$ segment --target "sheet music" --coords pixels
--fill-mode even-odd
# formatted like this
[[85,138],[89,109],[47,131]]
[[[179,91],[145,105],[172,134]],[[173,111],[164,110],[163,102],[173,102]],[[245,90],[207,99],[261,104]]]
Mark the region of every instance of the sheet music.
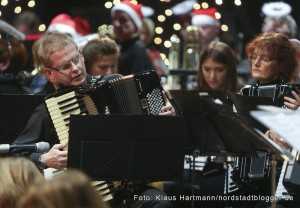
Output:
[[283,109],[278,107],[270,106],[260,106],[259,108],[264,110],[252,111],[249,113],[256,119],[267,127],[272,131],[276,133],[286,141],[290,146],[294,148],[299,152],[300,152],[300,141],[299,143],[300,135],[300,112],[299,110],[293,111],[287,109]]

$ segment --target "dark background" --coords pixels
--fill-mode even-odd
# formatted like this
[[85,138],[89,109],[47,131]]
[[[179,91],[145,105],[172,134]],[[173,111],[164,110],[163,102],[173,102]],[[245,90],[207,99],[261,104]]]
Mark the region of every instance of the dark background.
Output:
[[[36,3],[36,7],[32,8],[27,8],[27,1],[10,1],[8,6],[4,9],[2,9],[2,14],[1,18],[11,23],[15,15],[13,11],[14,4],[23,4],[23,10],[31,10],[37,13],[40,18],[47,27],[52,18],[58,14],[63,13],[67,13],[74,17],[78,16],[86,18],[89,22],[91,26],[91,33],[96,32],[99,26],[105,24],[110,24],[110,9],[106,9],[104,6],[106,0],[38,0]],[[246,42],[256,34],[260,32],[263,18],[261,11],[262,5],[266,2],[273,2],[275,1],[261,0],[242,0],[242,6],[238,6],[234,5],[234,0],[223,0],[223,6],[216,5],[214,0],[207,0],[208,5],[217,7],[222,16],[221,21],[229,26],[229,34],[235,38],[243,36],[243,42]],[[164,14],[165,10],[172,7],[183,0],[170,0],[170,2],[162,2],[158,0],[139,0],[138,2],[151,7],[155,10],[155,14],[151,18],[156,22],[156,26],[160,26],[164,29],[164,33],[159,36],[164,40],[168,40],[172,34],[177,33],[172,27],[174,23],[178,20],[178,16],[167,17],[167,20],[163,23],[158,23],[155,18],[160,14]],[[300,11],[300,0],[286,0],[285,2],[290,4],[292,7],[292,15],[298,24],[300,23]],[[158,47],[164,47],[162,45]]]

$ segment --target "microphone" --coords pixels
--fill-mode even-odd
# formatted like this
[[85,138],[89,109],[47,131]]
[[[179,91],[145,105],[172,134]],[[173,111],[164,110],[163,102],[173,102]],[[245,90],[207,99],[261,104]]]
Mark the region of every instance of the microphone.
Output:
[[50,149],[50,147],[49,143],[45,142],[38,142],[40,143],[26,144],[1,144],[0,147],[0,154],[2,153],[6,153],[27,152],[37,152],[41,153],[46,152]]

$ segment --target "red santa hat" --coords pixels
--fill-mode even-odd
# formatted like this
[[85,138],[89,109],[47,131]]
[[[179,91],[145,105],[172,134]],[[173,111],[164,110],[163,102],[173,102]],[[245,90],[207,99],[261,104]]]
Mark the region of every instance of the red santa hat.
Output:
[[121,3],[114,6],[111,11],[111,15],[113,16],[116,10],[122,11],[128,14],[133,21],[139,30],[142,26],[142,18],[143,20],[142,7],[144,5],[140,4],[134,4],[127,0],[125,0],[121,2]]
[[204,9],[194,10],[194,14],[191,21],[192,25],[207,25],[220,26],[220,22],[219,19],[216,18],[216,13],[218,12],[216,8],[215,7],[211,7],[211,8]]
[[70,15],[66,14],[59,14],[51,20],[50,24],[47,30],[50,31],[56,31],[67,34],[71,35],[73,38],[77,38],[78,37],[78,33],[76,31],[76,24],[75,22]]
[[80,17],[74,17],[73,20],[74,21],[76,25],[75,28],[78,34],[79,33],[81,35],[88,35],[90,32],[90,25],[87,19]]

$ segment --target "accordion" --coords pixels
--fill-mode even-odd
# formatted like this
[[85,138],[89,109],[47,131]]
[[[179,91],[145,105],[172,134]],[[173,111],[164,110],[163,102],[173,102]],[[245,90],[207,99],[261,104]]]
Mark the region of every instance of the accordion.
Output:
[[[270,179],[270,167],[269,163],[270,159],[270,154],[266,152],[261,152],[257,151],[258,158],[250,157],[236,157],[236,163],[230,167],[232,169],[228,173],[227,180],[225,184],[225,189],[224,193],[233,193],[238,191],[243,192],[249,191],[250,189],[255,190],[257,194],[260,187],[264,187],[265,179]],[[294,91],[298,94],[300,94],[300,84],[276,84],[274,85],[248,85],[241,89],[240,92],[243,96],[259,97],[263,97],[270,98],[273,105],[280,107],[284,107],[284,96],[294,97],[293,96],[290,91]],[[276,168],[280,169],[281,164],[282,163],[278,162]],[[248,104],[252,101],[248,100]],[[276,180],[278,180],[278,176],[276,176]],[[247,103],[243,104],[247,105]]]
[[[124,114],[141,114],[158,115],[165,103],[163,98],[162,89],[158,75],[153,71],[148,71],[143,73],[134,75],[123,76],[108,80],[104,80],[90,84],[61,91],[47,97],[46,97],[45,102],[48,112],[54,125],[55,130],[61,143],[68,141],[69,137],[69,123],[71,114],[80,115],[115,114],[113,113]],[[110,182],[102,181],[94,181],[93,185],[100,193],[106,201],[113,199],[114,187]],[[57,170],[49,170],[47,174],[52,175]]]
[[115,114],[141,114],[158,115],[165,103],[163,98],[162,89],[158,75],[153,71],[149,71],[134,75],[122,76],[110,80],[106,80],[58,92],[45,98],[45,102],[50,116],[55,128],[57,134],[60,141],[67,141],[68,139],[69,119],[71,114],[80,115]]
[[298,94],[300,94],[300,84],[277,84],[273,85],[247,85],[243,88],[240,91],[242,95],[247,96],[255,96],[266,97],[271,98],[274,104],[275,105],[280,107],[284,106],[284,96],[288,96],[293,97],[291,93],[292,90],[296,92]]

